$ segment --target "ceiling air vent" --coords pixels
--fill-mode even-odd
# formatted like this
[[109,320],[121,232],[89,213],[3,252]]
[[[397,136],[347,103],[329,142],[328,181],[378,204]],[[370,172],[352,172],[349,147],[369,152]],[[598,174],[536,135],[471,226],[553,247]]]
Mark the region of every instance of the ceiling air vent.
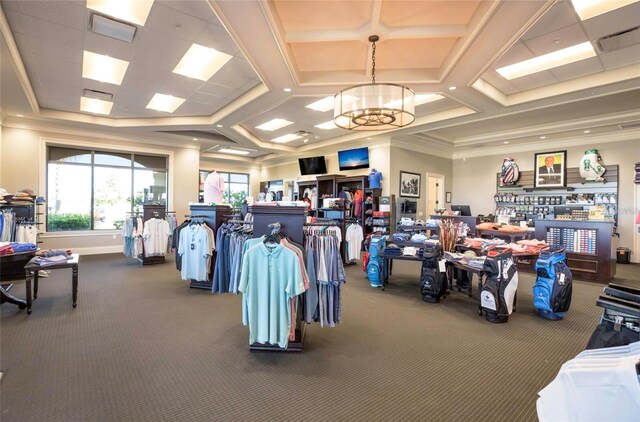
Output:
[[640,128],[640,121],[634,121],[632,122],[627,122],[619,124],[619,127],[624,130],[625,129],[631,129]]
[[306,137],[312,134],[311,133],[311,132],[306,131],[302,130],[295,132],[295,135],[297,135],[301,137]]
[[113,99],[113,94],[106,92],[88,89],[84,89],[83,92],[83,96],[85,97],[97,99],[111,102]]
[[90,30],[95,33],[122,41],[129,43],[133,41],[137,30],[136,26],[121,22],[95,13],[91,15],[90,26]]
[[596,41],[597,49],[602,53],[610,52],[622,49],[640,43],[640,25],[614,34],[612,34],[601,38]]

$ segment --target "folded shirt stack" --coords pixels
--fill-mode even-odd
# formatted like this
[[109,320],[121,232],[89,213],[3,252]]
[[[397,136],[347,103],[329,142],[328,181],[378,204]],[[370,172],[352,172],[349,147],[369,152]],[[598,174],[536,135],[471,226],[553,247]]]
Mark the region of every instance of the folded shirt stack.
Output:
[[53,249],[55,250],[51,250],[43,251],[40,255],[40,256],[47,257],[57,256],[58,255],[66,257],[70,254],[67,250],[57,249]]
[[391,245],[387,245],[384,251],[384,254],[390,256],[400,256],[402,255],[402,251],[398,246],[394,244],[389,244]]
[[10,244],[13,249],[15,253],[24,252],[30,252],[35,251],[37,250],[37,246],[35,244],[31,243],[23,243],[11,242]]
[[392,240],[394,241],[403,242],[409,241],[411,235],[407,233],[394,233],[392,236]]
[[56,255],[54,256],[47,257],[41,256],[42,257],[37,257],[32,261],[36,264],[42,266],[49,266],[64,263],[69,259],[69,257],[60,255]]
[[411,238],[411,242],[420,243],[422,243],[426,241],[427,240],[427,236],[425,234],[421,233],[415,233]]
[[0,255],[7,255],[15,253],[9,242],[0,242]]

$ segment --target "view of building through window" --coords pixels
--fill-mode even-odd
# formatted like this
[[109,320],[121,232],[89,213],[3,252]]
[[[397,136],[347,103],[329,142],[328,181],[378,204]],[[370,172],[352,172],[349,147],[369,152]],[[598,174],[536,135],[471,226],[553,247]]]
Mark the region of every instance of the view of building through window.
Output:
[[47,231],[107,229],[121,229],[126,213],[134,211],[144,203],[166,204],[167,196],[167,157],[54,147],[48,147],[47,186],[48,209],[47,216]]
[[[234,207],[240,207],[249,194],[249,175],[244,173],[227,173],[218,171],[218,174],[223,177],[225,184],[225,190],[223,197],[224,202],[230,204]],[[204,182],[207,176],[211,172],[200,170],[200,189],[199,201],[204,203],[203,189],[204,191]]]

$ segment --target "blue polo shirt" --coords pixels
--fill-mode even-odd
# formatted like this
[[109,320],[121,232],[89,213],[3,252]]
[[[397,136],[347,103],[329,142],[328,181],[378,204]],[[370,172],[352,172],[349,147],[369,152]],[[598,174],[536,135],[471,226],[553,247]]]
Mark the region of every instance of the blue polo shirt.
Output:
[[243,309],[247,310],[243,317],[243,325],[249,325],[250,331],[250,344],[257,343],[277,344],[283,348],[287,347],[290,327],[293,322],[291,316],[290,299],[304,292],[305,288],[299,259],[295,252],[286,248],[282,243],[270,248],[261,241],[256,243],[247,250],[243,258],[239,291],[243,293]]
[[381,187],[382,173],[378,171],[374,173],[370,173],[368,177],[369,181],[369,188],[379,188]]

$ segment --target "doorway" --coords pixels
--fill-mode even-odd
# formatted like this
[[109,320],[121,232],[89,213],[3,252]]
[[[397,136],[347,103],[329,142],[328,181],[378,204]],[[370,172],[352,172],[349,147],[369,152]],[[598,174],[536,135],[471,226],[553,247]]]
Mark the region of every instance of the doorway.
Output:
[[426,218],[434,214],[436,208],[445,208],[444,197],[444,184],[445,180],[444,175],[435,173],[426,173],[427,184],[426,195]]

